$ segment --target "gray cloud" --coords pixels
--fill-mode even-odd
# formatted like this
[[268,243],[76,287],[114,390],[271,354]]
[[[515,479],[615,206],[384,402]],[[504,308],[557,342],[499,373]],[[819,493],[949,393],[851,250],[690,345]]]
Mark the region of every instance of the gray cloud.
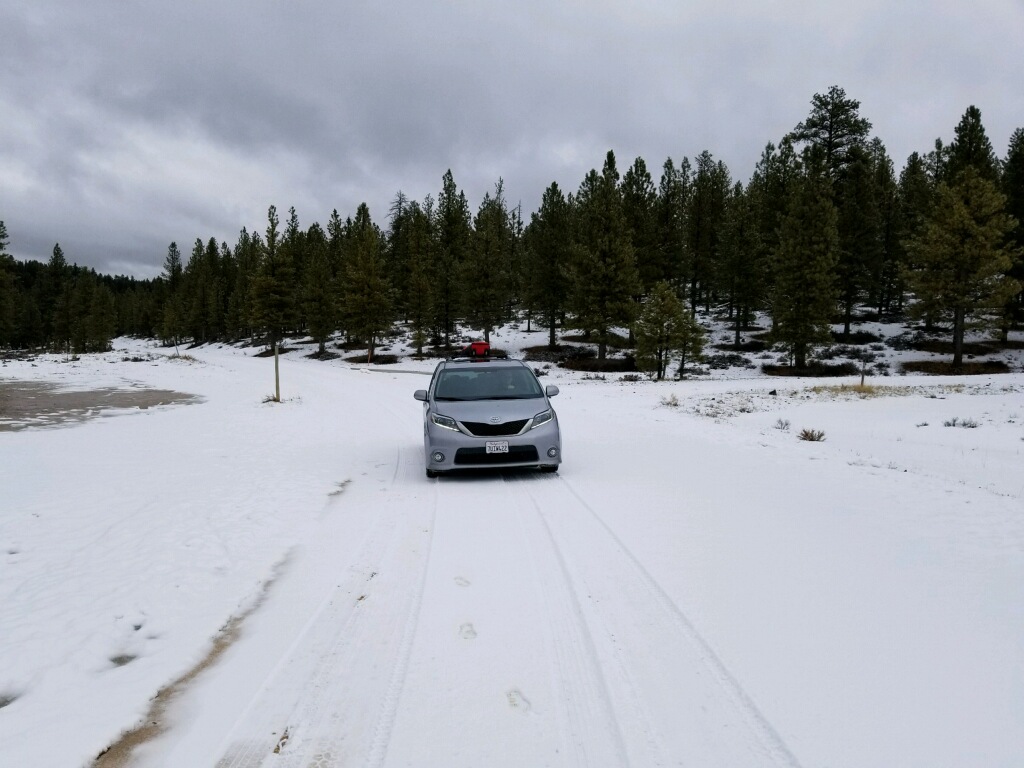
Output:
[[551,180],[570,191],[613,148],[623,171],[639,154],[656,176],[664,160],[709,150],[745,182],[762,149],[807,116],[811,95],[839,83],[862,107],[899,168],[911,151],[927,151],[938,136],[948,139],[968,104],[978,105],[997,152],[1003,155],[1011,132],[1024,123],[1016,96],[1024,55],[1016,35],[1024,26],[1024,8],[1011,0],[970,5],[916,1],[901,3],[711,2],[564,0],[410,2],[406,0],[358,0],[346,3],[268,0],[246,3],[46,2],[14,0],[0,10],[0,211],[17,257],[45,260],[58,240],[69,259],[101,270],[148,276],[158,273],[170,240],[187,252],[194,238],[234,240],[240,228],[263,229],[268,205],[295,206],[303,225],[326,220],[333,208],[346,217],[364,200],[381,223],[397,190],[417,199],[437,191],[448,167],[474,204],[503,176],[507,196],[532,211]]

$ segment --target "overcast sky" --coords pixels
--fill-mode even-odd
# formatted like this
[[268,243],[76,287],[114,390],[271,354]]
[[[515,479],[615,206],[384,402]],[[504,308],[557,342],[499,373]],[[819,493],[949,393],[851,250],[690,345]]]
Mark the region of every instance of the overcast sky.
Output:
[[728,165],[734,180],[747,182],[761,151],[807,116],[812,96],[837,84],[856,100],[900,170],[911,151],[929,151],[937,137],[948,141],[967,106],[977,105],[998,156],[1004,157],[1012,130],[1024,126],[1024,3],[1019,0],[937,1],[723,0],[286,0],[145,2],[141,0],[5,0],[0,8],[0,211],[16,258],[46,261],[58,241],[68,260],[103,272],[148,277],[158,275],[171,240],[187,255],[195,238],[235,241],[242,226],[263,232],[270,203],[285,217],[293,205],[303,226],[326,221],[334,208],[345,218],[364,200],[382,227],[397,190],[416,200],[437,192],[448,168],[475,209],[501,176],[510,203],[521,202],[527,218],[552,180],[569,192],[614,149],[621,172],[641,155],[657,183],[665,158],[694,157],[705,149]]

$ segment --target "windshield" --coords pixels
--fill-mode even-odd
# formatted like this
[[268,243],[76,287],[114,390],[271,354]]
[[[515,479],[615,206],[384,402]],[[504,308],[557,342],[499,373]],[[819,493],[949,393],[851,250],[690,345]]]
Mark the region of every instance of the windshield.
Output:
[[517,366],[445,370],[440,373],[434,395],[436,400],[478,400],[539,398],[543,395],[539,382],[530,370]]

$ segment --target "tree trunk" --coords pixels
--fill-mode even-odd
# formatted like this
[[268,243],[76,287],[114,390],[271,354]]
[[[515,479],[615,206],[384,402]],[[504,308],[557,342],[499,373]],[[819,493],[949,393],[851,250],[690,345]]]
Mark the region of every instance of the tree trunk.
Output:
[[555,349],[557,345],[556,330],[556,313],[552,312],[549,317],[549,344],[548,342],[549,349]]
[[804,369],[806,366],[806,344],[796,344],[793,349],[794,359],[794,367],[797,369]]
[[965,309],[957,306],[954,311],[953,344],[953,368],[958,372],[962,365],[963,355],[963,347],[965,319]]
[[276,338],[272,338],[272,345],[274,354],[275,376],[275,396],[274,401],[280,403],[281,401],[280,393],[279,370],[279,353],[278,344]]

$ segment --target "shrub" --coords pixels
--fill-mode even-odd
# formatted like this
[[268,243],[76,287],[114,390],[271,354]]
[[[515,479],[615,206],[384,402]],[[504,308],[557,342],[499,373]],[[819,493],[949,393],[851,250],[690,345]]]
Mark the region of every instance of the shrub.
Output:
[[943,422],[943,425],[947,427],[958,427],[971,429],[976,428],[979,426],[977,421],[973,418],[961,419],[958,417],[954,417]]
[[801,430],[797,437],[801,441],[821,442],[825,441],[825,434],[823,430],[808,429],[806,428]]
[[797,368],[787,365],[772,365],[766,364],[762,365],[762,371],[768,375],[779,376],[833,377],[856,375],[859,371],[859,367],[854,363],[849,362],[829,364],[813,361],[805,368]]
[[[371,364],[376,365],[386,365],[398,363],[399,359],[396,355],[386,354],[374,354]],[[345,357],[345,361],[355,363],[367,363],[367,358],[366,353]]]
[[755,366],[750,360],[741,354],[733,353],[724,353],[709,356],[705,358],[705,362],[709,368],[719,370],[731,368],[754,368]]
[[675,393],[673,393],[667,396],[663,396],[661,399],[661,404],[670,407],[674,408],[678,407],[680,403]]
[[572,370],[588,372],[602,372],[621,373],[636,372],[635,360],[631,355],[623,358],[608,358],[602,361],[596,358],[580,358],[568,359],[561,363],[562,367]]
[[910,361],[902,363],[902,371],[907,372],[914,372],[932,375],[976,375],[1010,373],[1010,368],[1004,361],[994,360],[963,363],[959,368],[955,368],[951,361],[929,361]]
[[592,347],[558,344],[553,350],[546,345],[535,346],[524,348],[525,360],[535,362],[541,362],[561,364],[567,360],[596,357],[596,352]]
[[789,431],[791,424],[789,420],[781,419],[781,418],[776,421],[774,427],[781,431]]
[[767,349],[768,345],[764,340],[758,339],[744,339],[739,345],[726,341],[713,346],[714,349],[725,352],[761,352]]
[[882,340],[879,336],[873,333],[865,331],[852,331],[848,334],[833,331],[832,336],[835,341],[845,344],[860,345],[870,344]]

